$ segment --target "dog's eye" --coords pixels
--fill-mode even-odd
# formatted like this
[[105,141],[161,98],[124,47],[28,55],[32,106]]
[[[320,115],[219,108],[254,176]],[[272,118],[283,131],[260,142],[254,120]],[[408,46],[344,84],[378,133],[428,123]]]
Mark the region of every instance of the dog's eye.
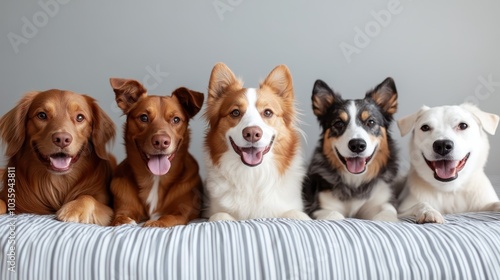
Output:
[[343,121],[337,120],[339,121],[334,122],[332,126],[336,129],[338,130],[342,130],[345,126],[345,123]]
[[80,114],[78,114],[76,118],[77,123],[78,122],[82,122],[85,118],[84,115]]
[[460,123],[458,126],[458,127],[460,130],[464,130],[468,128],[468,124],[464,123]]
[[237,109],[233,109],[235,110],[231,111],[231,113],[230,113],[232,117],[236,117],[235,118],[240,116],[240,111]]
[[271,110],[267,109],[264,111],[264,117],[269,118],[273,116],[273,112]]
[[42,120],[48,119],[47,118],[47,114],[44,112],[39,112],[38,114],[37,112],[37,117]]
[[177,124],[182,120],[178,117],[174,117],[172,120],[172,122],[175,124]]
[[366,123],[367,126],[371,128],[375,126],[376,124],[375,120],[371,119],[369,119]]
[[148,122],[149,120],[148,115],[144,114],[143,113],[140,117],[140,120],[143,122]]
[[430,129],[429,125],[422,125],[420,129],[425,132],[430,130]]

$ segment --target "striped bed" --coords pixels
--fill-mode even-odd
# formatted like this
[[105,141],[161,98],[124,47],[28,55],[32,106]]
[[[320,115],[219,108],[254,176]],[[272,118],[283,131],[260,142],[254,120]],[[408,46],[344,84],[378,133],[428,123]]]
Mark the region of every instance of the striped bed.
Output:
[[[262,219],[234,222],[211,222],[200,221],[184,226],[162,229],[132,226],[110,227],[58,222],[53,216],[19,215],[11,217],[6,215],[0,216],[0,241],[2,253],[0,257],[1,279],[342,279],[500,279],[500,213],[487,212],[445,215],[447,223],[442,225],[417,225],[410,218],[397,223],[379,222],[348,219],[341,221],[298,221],[283,219]],[[9,271],[9,260],[12,256],[8,244],[15,236],[15,252],[16,272]],[[11,222],[15,223],[15,235],[9,234]]]

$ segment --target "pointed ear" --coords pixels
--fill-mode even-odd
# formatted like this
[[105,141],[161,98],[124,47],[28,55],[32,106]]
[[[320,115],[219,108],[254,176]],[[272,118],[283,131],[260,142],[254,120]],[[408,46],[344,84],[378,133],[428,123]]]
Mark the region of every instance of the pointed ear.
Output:
[[224,63],[217,63],[212,70],[209,82],[208,97],[209,101],[212,99],[217,99],[222,96],[223,93],[231,89],[236,90],[242,88],[242,83]]
[[393,79],[388,76],[382,83],[378,85],[371,91],[366,94],[366,98],[370,98],[374,100],[377,105],[385,112],[390,115],[396,114],[398,104],[397,99],[397,90]]
[[294,98],[293,85],[292,77],[288,68],[286,65],[279,65],[270,72],[266,78],[260,85],[261,88],[267,86],[274,90],[279,95],[284,98]]
[[121,108],[124,113],[127,114],[133,105],[142,95],[146,95],[147,91],[140,82],[130,79],[110,78],[110,83],[112,88],[115,93],[115,99],[119,108]]
[[469,103],[466,103],[459,105],[463,108],[470,112],[477,118],[480,125],[485,131],[491,135],[495,135],[496,129],[499,123],[499,116],[495,114],[485,112],[481,110],[477,107]]
[[335,102],[341,101],[340,95],[334,93],[334,91],[322,80],[318,79],[314,84],[312,94],[312,105],[314,114],[318,117],[320,117],[324,115],[329,107]]
[[173,92],[172,95],[177,97],[180,103],[190,119],[195,116],[200,110],[203,104],[204,97],[203,93],[198,92],[190,90],[184,87],[180,87]]
[[114,139],[116,131],[114,122],[110,119],[108,115],[103,111],[93,98],[85,95],[87,102],[92,110],[92,132],[91,137],[94,149],[98,157],[105,160],[109,159],[108,153],[106,149],[107,144]]
[[398,120],[397,123],[401,136],[404,136],[412,130],[414,126],[416,121],[421,114],[431,108],[424,106],[420,109],[420,110],[413,114],[404,117]]
[[17,153],[18,153],[24,143],[26,131],[26,124],[28,117],[27,118],[28,111],[35,96],[39,94],[39,92],[30,92],[25,94],[15,107],[5,114],[0,120],[0,134],[2,139],[7,146],[6,153],[6,157],[13,157]]

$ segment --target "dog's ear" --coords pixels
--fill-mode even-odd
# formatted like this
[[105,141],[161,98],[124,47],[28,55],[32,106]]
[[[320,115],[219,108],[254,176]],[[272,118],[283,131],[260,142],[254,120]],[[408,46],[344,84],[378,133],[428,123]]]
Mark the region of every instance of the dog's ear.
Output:
[[265,79],[260,85],[261,88],[267,86],[274,90],[278,95],[286,99],[290,98],[293,100],[294,96],[293,87],[293,83],[291,73],[286,65],[278,65],[271,71]]
[[203,93],[198,92],[190,90],[184,87],[180,87],[173,92],[171,95],[176,96],[183,108],[189,117],[190,118],[194,117],[200,110],[203,104],[204,98]]
[[237,79],[233,72],[223,63],[218,63],[213,67],[209,81],[208,96],[209,103],[211,100],[215,100],[221,97],[223,93],[229,90],[237,90],[242,88],[242,84],[241,80]]
[[138,99],[142,96],[147,94],[147,90],[143,86],[141,83],[136,80],[128,79],[114,78],[110,78],[110,83],[112,88],[115,93],[115,99],[119,108],[126,114],[127,114]]
[[110,141],[114,140],[115,135],[116,131],[114,122],[110,118],[100,107],[94,99],[88,96],[84,96],[92,110],[92,130],[91,139],[96,153],[98,157],[105,160],[109,159],[107,149],[106,151],[106,146]]
[[341,99],[340,95],[336,94],[323,80],[318,79],[314,84],[311,98],[312,102],[313,111],[315,115],[319,118],[323,116],[327,111],[330,106],[336,102],[340,101]]
[[383,81],[383,82],[378,85],[371,91],[366,94],[366,98],[370,98],[374,100],[377,105],[385,112],[390,115],[396,113],[398,105],[397,98],[397,91],[394,80],[390,76]]
[[494,135],[497,127],[498,126],[500,117],[498,115],[490,113],[485,112],[481,110],[477,107],[469,103],[465,103],[460,105],[460,106],[473,114],[477,119],[480,126],[488,133],[492,135]]
[[21,149],[25,139],[26,133],[26,124],[28,117],[27,118],[28,111],[35,96],[39,94],[39,92],[30,92],[25,94],[15,107],[5,114],[0,120],[0,132],[2,140],[4,141],[7,147],[6,152],[6,157],[13,157]]
[[421,114],[431,108],[424,106],[420,109],[420,110],[413,114],[404,117],[398,120],[397,123],[401,136],[405,136],[407,134],[412,130],[414,126],[416,121]]

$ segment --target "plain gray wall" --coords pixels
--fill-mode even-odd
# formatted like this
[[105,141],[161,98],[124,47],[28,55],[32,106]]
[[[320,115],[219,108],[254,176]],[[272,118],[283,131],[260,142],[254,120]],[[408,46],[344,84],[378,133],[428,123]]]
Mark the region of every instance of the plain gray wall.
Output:
[[[127,77],[146,82],[152,94],[170,94],[176,87],[183,86],[206,93],[210,71],[216,62],[224,62],[251,87],[255,87],[278,64],[287,64],[293,75],[298,106],[302,112],[302,128],[307,136],[304,152],[307,162],[320,134],[319,127],[312,113],[310,98],[312,86],[317,78],[323,79],[346,98],[362,98],[366,92],[388,76],[394,77],[399,93],[399,109],[396,118],[412,113],[424,104],[430,106],[461,103],[467,100],[475,102],[485,111],[500,114],[500,1],[485,1],[331,1],[246,1],[242,0],[178,1],[96,1],[47,0],[33,1],[3,0],[0,4],[0,80],[1,90],[0,115],[6,114],[26,91],[55,88],[67,89],[95,97],[120,128],[113,151],[120,161],[125,157],[121,130],[124,119],[114,103],[114,95],[108,83],[109,77]],[[191,122],[192,136],[191,150],[203,169],[203,139],[205,123],[200,114]],[[490,137],[491,152],[486,170],[489,175],[498,175],[500,160],[499,135]],[[408,159],[407,138],[400,139],[398,129],[394,128],[394,134],[399,141],[404,159]]]

